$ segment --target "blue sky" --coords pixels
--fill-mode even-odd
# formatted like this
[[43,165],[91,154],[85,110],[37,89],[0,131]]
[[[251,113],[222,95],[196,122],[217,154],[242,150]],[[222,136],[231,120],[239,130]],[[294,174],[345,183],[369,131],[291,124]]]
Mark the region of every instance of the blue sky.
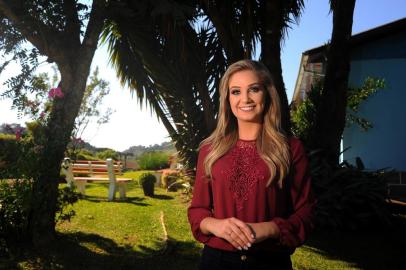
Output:
[[[129,89],[123,88],[115,77],[115,71],[108,64],[105,48],[99,48],[95,55],[93,66],[99,66],[101,76],[110,82],[111,88],[111,94],[105,99],[105,104],[117,111],[112,116],[110,122],[99,129],[91,125],[84,134],[83,139],[98,147],[108,147],[122,151],[133,145],[149,145],[169,140],[168,135],[164,127],[150,111],[143,106],[142,110],[134,97],[130,93]],[[302,52],[324,44],[330,39],[332,27],[332,16],[329,12],[329,0],[305,1],[305,9],[298,25],[292,25],[282,47],[282,62],[283,74],[289,100],[292,96],[299,67]],[[400,0],[357,0],[354,13],[353,34],[367,30],[398,19],[406,17],[406,0]],[[10,110],[11,101],[0,101],[0,123],[23,122],[27,119],[17,119],[16,112]]]
[[[321,1],[312,0],[314,1],[305,1],[305,9],[298,25],[293,25],[289,31],[282,50],[282,64],[284,80],[289,100],[291,99],[295,85],[299,67],[302,52],[315,47],[325,44],[331,37],[332,23],[332,14],[329,13],[329,1],[325,0]],[[393,21],[406,17],[406,0],[388,0],[384,1],[380,0],[357,0],[354,12],[353,29],[353,34],[368,30]]]

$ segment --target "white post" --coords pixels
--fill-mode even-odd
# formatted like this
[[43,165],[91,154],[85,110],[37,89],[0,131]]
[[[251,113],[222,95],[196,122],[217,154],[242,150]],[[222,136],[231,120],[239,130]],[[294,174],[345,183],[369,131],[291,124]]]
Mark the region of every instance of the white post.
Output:
[[126,182],[120,182],[122,183],[118,183],[119,191],[120,199],[124,199],[126,198],[126,194],[127,184]]
[[117,161],[117,165],[116,163],[117,169],[117,174],[121,175],[122,173],[122,165],[120,161]]
[[162,171],[156,171],[153,173],[156,179],[155,185],[156,187],[160,187],[161,186],[162,176],[163,175]]
[[106,161],[108,173],[109,179],[109,186],[108,197],[108,201],[110,201],[114,200],[115,196],[116,188],[116,178],[114,172],[114,166],[111,158],[107,158]]
[[90,176],[93,176],[93,172],[92,163],[91,161],[88,161],[89,172]]
[[72,188],[74,184],[74,177],[72,169],[72,164],[70,158],[66,157],[67,158],[64,158],[62,165],[62,170],[64,173],[66,178],[65,178],[67,182],[68,187]]
[[85,195],[85,190],[87,181],[85,180],[77,180],[75,183],[76,186],[79,192],[83,195]]

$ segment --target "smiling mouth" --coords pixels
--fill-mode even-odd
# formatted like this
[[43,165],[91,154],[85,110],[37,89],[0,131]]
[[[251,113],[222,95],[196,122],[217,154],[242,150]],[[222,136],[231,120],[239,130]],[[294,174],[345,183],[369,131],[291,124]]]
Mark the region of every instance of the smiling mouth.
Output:
[[254,109],[255,106],[245,106],[243,107],[239,107],[240,110],[248,112],[249,111],[255,110]]

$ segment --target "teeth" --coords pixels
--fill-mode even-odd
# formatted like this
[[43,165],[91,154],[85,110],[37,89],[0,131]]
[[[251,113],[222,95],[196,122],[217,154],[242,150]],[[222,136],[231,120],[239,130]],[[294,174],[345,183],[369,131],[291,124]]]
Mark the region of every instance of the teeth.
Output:
[[250,111],[254,109],[254,106],[248,106],[246,107],[240,107],[240,110],[245,111]]

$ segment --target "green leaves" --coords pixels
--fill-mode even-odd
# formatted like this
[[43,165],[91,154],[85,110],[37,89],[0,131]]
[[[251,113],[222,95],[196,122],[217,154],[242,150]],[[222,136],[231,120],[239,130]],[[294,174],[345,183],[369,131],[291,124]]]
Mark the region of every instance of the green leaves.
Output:
[[114,160],[119,160],[119,156],[117,152],[111,149],[106,149],[106,150],[96,153],[96,157],[100,160],[106,160],[108,158],[112,158]]
[[[292,130],[293,134],[302,140],[306,144],[313,139],[311,132],[314,128],[317,114],[316,108],[318,108],[321,101],[321,95],[323,90],[322,82],[318,82],[311,87],[311,91],[307,94],[307,98],[303,100],[304,101],[291,110]],[[349,88],[347,94],[347,102],[346,125],[347,127],[353,124],[358,125],[363,131],[367,131],[370,128],[372,128],[372,123],[366,119],[358,116],[357,114],[361,105],[370,97],[380,90],[385,88],[385,83],[384,79],[380,79],[367,77],[361,87]]]
[[99,77],[99,70],[97,66],[89,78],[81,104],[78,115],[75,120],[75,126],[72,132],[72,136],[75,138],[80,138],[88,126],[92,121],[96,121],[99,126],[103,124],[108,123],[112,114],[113,114],[113,110],[110,108],[101,109],[101,104],[103,103],[104,99],[110,92],[110,86],[109,82]]
[[[108,43],[110,58],[122,83],[128,85],[136,94],[142,106],[147,103],[163,123],[179,151],[179,155],[185,159],[186,165],[195,166],[195,152],[188,150],[197,148],[201,140],[208,135],[207,123],[214,123],[215,119],[214,113],[201,113],[213,111],[218,97],[215,93],[219,78],[219,70],[225,70],[225,63],[216,61],[218,57],[225,58],[220,48],[212,43],[218,44],[218,39],[203,26],[201,36],[191,25],[193,21],[187,7],[175,10],[164,5],[158,8],[152,3],[133,3],[129,8],[136,16],[129,13],[123,16],[116,17],[107,23],[102,36],[102,42]],[[181,21],[179,11],[185,12]],[[151,15],[150,10],[156,11]],[[180,4],[170,3],[176,6]]]
[[307,93],[308,97],[301,103],[296,107],[291,110],[291,120],[292,124],[291,128],[294,135],[299,138],[307,145],[312,139],[313,134],[311,133],[314,129],[316,122],[316,116],[318,112],[316,111],[321,99],[322,84],[319,80],[314,86],[313,84],[309,93]]
[[10,237],[15,237],[18,239],[23,239],[27,235],[29,210],[30,209],[32,182],[28,180],[17,180],[9,181],[0,179],[0,235],[7,235]]
[[379,79],[375,78],[367,77],[364,82],[362,86],[357,88],[349,88],[347,94],[347,106],[348,110],[346,118],[346,125],[348,126],[352,124],[357,124],[363,131],[367,131],[370,128],[372,128],[372,123],[367,120],[367,119],[357,116],[357,114],[362,103],[368,99],[368,98],[376,93],[380,90],[385,88],[385,83],[384,79]]
[[144,185],[154,184],[156,181],[156,176],[155,178],[154,174],[150,173],[144,173],[140,175],[139,179],[139,183],[141,186]]
[[388,198],[386,182],[387,172],[383,171],[365,171],[361,170],[356,167],[344,162],[337,167],[333,167],[317,152],[313,152],[309,156],[313,187],[318,201],[316,209],[316,220],[319,227],[355,230],[364,228],[373,224],[378,225],[385,225],[389,224],[391,215],[387,208],[387,204],[386,199]]
[[[32,203],[32,181],[27,179],[4,180],[0,178],[0,235],[7,235],[10,237],[21,240],[28,236],[29,214],[33,206]],[[68,187],[64,187],[58,191],[58,195],[56,209],[57,214],[55,218],[56,221],[68,221],[76,214],[72,207],[78,200],[78,194]]]
[[70,221],[70,220],[76,213],[72,207],[78,200],[79,198],[79,194],[77,193],[72,189],[68,187],[65,187],[59,190],[59,191],[56,208],[57,208],[56,215],[56,221],[59,222],[66,221]]
[[165,168],[169,167],[169,155],[167,152],[157,151],[153,151],[149,152],[146,152],[141,155],[137,160],[140,169],[145,170],[156,170]]

